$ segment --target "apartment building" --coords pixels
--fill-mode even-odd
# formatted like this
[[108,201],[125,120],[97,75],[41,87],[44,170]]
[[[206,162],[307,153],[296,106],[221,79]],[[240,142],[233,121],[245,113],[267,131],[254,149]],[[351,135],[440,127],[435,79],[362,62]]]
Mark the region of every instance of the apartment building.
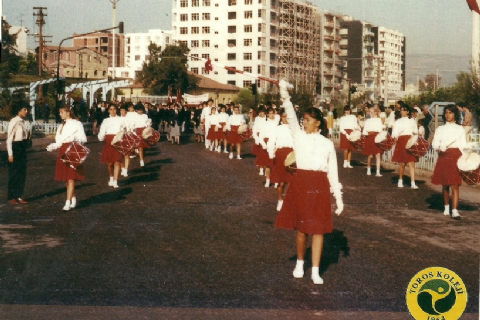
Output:
[[[113,63],[113,33],[109,32],[105,32],[103,33],[96,33],[84,36],[76,37],[73,41],[73,46],[78,48],[82,48],[86,47],[108,57],[108,67],[112,67]],[[122,34],[115,33],[115,39],[116,37],[115,45],[115,67],[124,67],[124,62],[125,52],[124,54],[125,46],[124,42],[125,36]],[[75,37],[78,34],[74,34]]]
[[[125,34],[125,46],[124,50],[125,54],[125,66],[123,67],[115,68],[115,77],[128,78],[135,79],[138,72],[142,70],[144,62],[148,61],[150,57],[148,48],[150,43],[154,43],[162,48],[162,51],[168,45],[173,44],[173,31],[157,29],[151,29],[144,33],[129,33]],[[111,71],[110,67],[109,71]]]

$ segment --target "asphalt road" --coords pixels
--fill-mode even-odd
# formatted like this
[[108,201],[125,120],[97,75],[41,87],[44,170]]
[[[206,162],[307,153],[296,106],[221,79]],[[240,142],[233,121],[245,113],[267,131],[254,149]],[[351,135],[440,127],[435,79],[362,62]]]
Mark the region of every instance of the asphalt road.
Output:
[[[344,186],[345,213],[334,219],[334,233],[326,237],[321,269],[324,285],[316,286],[311,283],[309,268],[304,279],[294,279],[291,274],[296,260],[294,232],[275,229],[276,190],[262,186],[264,181],[254,166],[254,158],[245,153],[243,160],[229,160],[228,155],[207,151],[204,146],[184,138],[184,142],[180,147],[163,141],[147,152],[145,168],[141,169],[134,159],[129,177],[121,179],[119,189],[109,188],[106,165],[100,164],[101,143],[90,137],[87,145],[92,151],[86,162],[86,180],[77,186],[78,208],[66,213],[61,211],[66,197],[65,185],[54,181],[56,154],[43,151],[48,139],[37,139],[29,154],[26,194],[27,205],[11,206],[6,201],[6,156],[3,152],[0,164],[0,308],[0,319],[353,319],[411,319],[405,303],[405,292],[410,279],[422,269],[434,266],[446,267],[457,273],[467,286],[469,299],[464,319],[478,319],[480,192],[474,188],[461,188],[461,222],[444,217],[440,189],[430,185],[426,179],[416,179],[421,190],[397,189],[394,171],[384,171],[384,177],[366,176],[363,156],[354,153],[354,169],[340,169],[340,179]],[[250,152],[251,142],[247,142],[244,152]]]

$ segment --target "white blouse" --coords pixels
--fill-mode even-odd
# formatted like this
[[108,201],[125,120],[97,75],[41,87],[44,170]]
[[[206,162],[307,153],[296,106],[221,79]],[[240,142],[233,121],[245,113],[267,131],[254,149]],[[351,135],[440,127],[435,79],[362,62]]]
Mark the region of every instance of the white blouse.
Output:
[[252,130],[253,137],[255,141],[255,144],[259,144],[260,143],[258,137],[259,133],[263,130],[263,128],[266,124],[266,117],[261,117],[257,116],[255,119],[254,124]]
[[202,110],[201,116],[201,120],[207,119],[210,115],[211,111],[211,109],[208,105],[206,108],[205,106]]
[[342,116],[339,120],[339,124],[340,132],[346,135],[346,129],[352,129],[350,130],[360,129],[358,122],[357,116],[349,114],[351,115],[346,115]]
[[218,122],[221,123],[223,123],[221,122],[227,123],[228,119],[229,119],[229,115],[226,113],[221,113],[219,114],[218,115]]
[[81,143],[88,142],[85,134],[83,125],[80,121],[73,119],[67,119],[63,124],[58,127],[55,140],[56,147],[60,147],[64,143],[69,143],[75,141]]
[[206,120],[205,124],[208,128],[212,126],[219,126],[219,119],[218,114],[210,114]]
[[8,127],[7,144],[8,156],[13,156],[12,143],[22,141],[29,138],[29,130],[26,121],[20,117],[16,116],[10,120]]
[[384,127],[385,127],[380,118],[368,118],[365,122],[365,124],[363,130],[363,135],[368,135],[369,132],[379,132],[383,131]]
[[293,137],[294,144],[293,148],[295,152],[296,162],[298,169],[326,172],[331,187],[331,191],[335,193],[340,191],[341,187],[338,176],[337,158],[333,142],[323,136],[319,133],[312,133],[308,134],[300,128],[295,111],[291,102],[288,100],[283,103],[287,116],[289,127]]
[[106,135],[115,135],[123,129],[124,123],[124,117],[116,116],[115,117],[111,117],[107,118],[102,122],[98,136],[98,140],[102,141],[104,140]]
[[271,139],[275,132],[276,128],[278,125],[278,121],[275,119],[268,119],[268,117],[266,123],[263,127],[261,131],[260,129],[259,136],[259,144],[265,149],[267,149],[267,146],[264,140],[265,138]]
[[243,115],[241,114],[233,114],[228,118],[227,125],[227,129],[230,130],[231,130],[231,126],[239,126],[245,123],[245,119]]
[[286,148],[288,147],[293,148],[294,140],[293,142],[293,137],[290,131],[288,124],[279,124],[275,129],[267,144],[267,149],[270,158],[274,158],[275,154],[275,149]]
[[410,136],[414,134],[418,134],[418,127],[416,122],[415,119],[410,118],[406,117],[403,117],[395,121],[392,132],[392,137],[394,138],[398,138],[398,137],[407,135]]
[[444,151],[449,148],[458,148],[463,152],[467,147],[466,135],[464,130],[462,126],[454,123],[447,123],[444,125],[439,127],[435,132],[434,137],[432,143],[432,147],[437,150]]

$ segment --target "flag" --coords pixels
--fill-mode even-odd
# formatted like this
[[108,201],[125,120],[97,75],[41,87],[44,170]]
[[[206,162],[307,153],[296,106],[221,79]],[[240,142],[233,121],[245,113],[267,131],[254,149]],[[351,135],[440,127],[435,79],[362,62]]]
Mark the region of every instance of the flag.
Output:
[[168,95],[167,104],[170,104],[172,101],[172,89],[170,86],[168,89],[169,93]]
[[212,63],[210,58],[206,61],[205,66],[205,70],[208,75],[210,71],[213,71],[213,68]]
[[480,13],[480,7],[479,0],[467,0],[467,3],[470,9],[471,10],[477,12],[479,15]]
[[181,102],[182,98],[181,89],[178,89],[177,92],[176,101],[174,102]]

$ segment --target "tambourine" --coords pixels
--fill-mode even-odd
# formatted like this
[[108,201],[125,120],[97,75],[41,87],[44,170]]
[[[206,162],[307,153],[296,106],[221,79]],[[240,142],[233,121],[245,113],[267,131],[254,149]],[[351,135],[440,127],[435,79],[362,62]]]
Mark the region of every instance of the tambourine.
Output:
[[354,143],[361,139],[362,135],[360,130],[353,130],[348,136],[348,140]]
[[249,128],[247,124],[243,124],[241,125],[240,125],[238,129],[238,133],[241,134],[248,130],[248,128]]
[[420,158],[427,154],[428,150],[429,150],[430,144],[428,141],[421,137],[417,135],[412,135],[405,147],[406,147],[407,151],[408,152],[415,156]]
[[383,131],[379,133],[378,133],[376,137],[375,138],[375,144],[382,149],[382,150],[387,151],[391,150],[395,144],[395,139],[390,136],[387,131]]
[[[142,141],[142,138],[134,133],[128,132],[130,133],[125,133],[120,140],[116,139],[112,140],[112,146],[118,151],[124,155],[129,153],[135,149],[139,147]],[[114,144],[113,141],[117,141]]]
[[284,161],[284,164],[286,171],[292,174],[295,174],[297,169],[296,164],[296,156],[294,151],[291,151],[287,156]]
[[239,132],[240,137],[244,140],[242,141],[246,141],[252,138],[253,137],[253,133],[252,129],[248,128],[243,132],[241,133]]
[[67,164],[71,167],[76,170],[85,160],[88,156],[90,152],[90,150],[81,144],[77,142],[72,142],[68,147],[65,152],[63,156],[61,158],[62,161]]
[[458,160],[457,163],[457,167],[458,167],[463,180],[470,185],[475,185],[480,183],[480,154],[473,152],[463,154]]

